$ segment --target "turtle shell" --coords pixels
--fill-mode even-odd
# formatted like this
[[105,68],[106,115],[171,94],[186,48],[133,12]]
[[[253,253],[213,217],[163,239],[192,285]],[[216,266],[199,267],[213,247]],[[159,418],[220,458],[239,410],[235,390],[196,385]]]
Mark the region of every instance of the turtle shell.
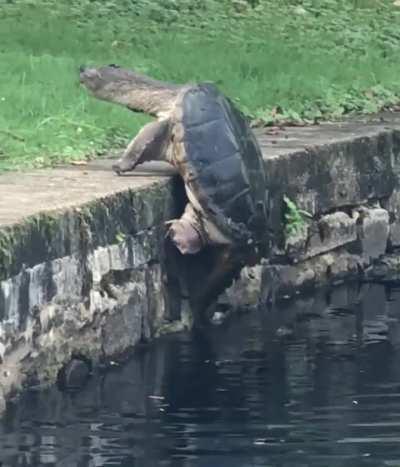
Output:
[[179,99],[172,119],[174,124],[172,132],[175,161],[188,189],[193,193],[204,212],[220,230],[225,235],[232,239],[235,243],[252,243],[252,239],[261,241],[266,234],[266,184],[262,154],[256,139],[245,118],[232,102],[228,99],[212,84],[199,84],[187,88]]

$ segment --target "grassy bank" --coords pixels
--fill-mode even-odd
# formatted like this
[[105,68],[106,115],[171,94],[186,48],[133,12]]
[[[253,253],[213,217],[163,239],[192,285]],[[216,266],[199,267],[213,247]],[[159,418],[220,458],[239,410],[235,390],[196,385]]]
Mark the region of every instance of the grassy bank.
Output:
[[251,116],[266,123],[276,120],[312,121],[335,118],[349,112],[374,112],[383,106],[400,102],[400,8],[386,0],[200,0],[165,0],[161,2],[145,0],[83,0],[79,1],[43,0],[0,0],[0,170],[47,165],[63,160],[77,160],[100,153],[113,146],[124,144],[148,119],[144,116],[137,116],[122,109],[90,98],[78,85],[77,67],[81,64],[98,64],[117,63],[138,69],[158,78],[179,82],[194,80],[214,81]]

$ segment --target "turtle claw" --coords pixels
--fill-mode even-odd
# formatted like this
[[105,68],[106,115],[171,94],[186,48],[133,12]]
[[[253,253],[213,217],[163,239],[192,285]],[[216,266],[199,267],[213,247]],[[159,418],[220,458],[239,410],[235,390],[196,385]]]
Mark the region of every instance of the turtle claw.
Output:
[[115,175],[121,176],[122,171],[119,165],[118,164],[113,164],[112,166],[112,170],[117,174]]
[[166,231],[164,238],[170,238],[171,236],[171,227],[170,227],[173,223],[177,221],[179,219],[173,219],[175,220],[171,220],[164,222],[164,225],[167,227],[169,227]]
[[123,173],[127,172],[132,171],[139,165],[138,161],[133,162],[133,163],[128,161],[128,162],[121,159],[116,162],[116,163],[112,165],[112,169],[116,174],[120,176]]

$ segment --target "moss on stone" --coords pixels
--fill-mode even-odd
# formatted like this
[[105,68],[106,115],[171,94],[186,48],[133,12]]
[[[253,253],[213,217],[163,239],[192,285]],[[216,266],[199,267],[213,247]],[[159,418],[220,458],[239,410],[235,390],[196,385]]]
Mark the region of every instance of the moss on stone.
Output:
[[157,183],[148,188],[139,190],[127,190],[104,198],[100,198],[86,204],[73,209],[41,213],[24,219],[21,223],[0,228],[0,281],[19,273],[23,266],[30,267],[53,259],[75,254],[84,257],[88,251],[101,246],[120,243],[121,236],[134,237],[144,230],[159,226],[172,217],[175,209],[171,181]]

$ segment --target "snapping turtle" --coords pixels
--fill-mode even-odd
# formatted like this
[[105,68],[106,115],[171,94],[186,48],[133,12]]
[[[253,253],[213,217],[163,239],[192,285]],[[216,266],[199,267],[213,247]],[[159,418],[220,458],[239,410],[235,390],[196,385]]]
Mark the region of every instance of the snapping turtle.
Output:
[[240,252],[242,265],[266,243],[266,196],[264,166],[260,149],[254,136],[245,119],[232,102],[219,92],[215,86],[210,83],[177,85],[155,80],[136,72],[113,65],[96,68],[80,67],[80,82],[97,98],[122,105],[133,111],[146,113],[158,119],[146,125],[130,143],[120,159],[112,168],[118,174],[132,170],[138,165],[149,160],[164,160],[176,167],[184,182],[187,195],[189,201],[181,218],[170,221],[169,235],[182,254],[196,254],[207,245],[229,246]]

